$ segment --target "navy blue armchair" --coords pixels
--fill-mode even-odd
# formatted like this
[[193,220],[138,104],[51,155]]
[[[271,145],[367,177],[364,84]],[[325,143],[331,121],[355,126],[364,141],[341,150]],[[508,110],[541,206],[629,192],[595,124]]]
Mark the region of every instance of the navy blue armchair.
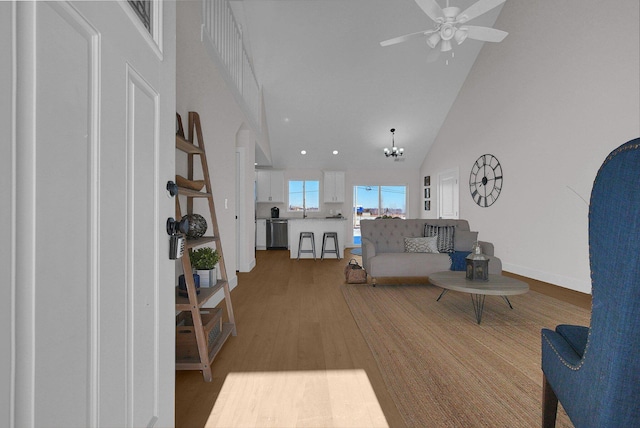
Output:
[[542,427],[555,427],[558,400],[576,428],[593,427],[640,427],[640,138],[628,142],[611,152],[599,170],[592,189],[589,213],[589,238],[592,291],[592,310],[590,327],[560,325],[553,331],[544,328],[541,333],[543,384]]

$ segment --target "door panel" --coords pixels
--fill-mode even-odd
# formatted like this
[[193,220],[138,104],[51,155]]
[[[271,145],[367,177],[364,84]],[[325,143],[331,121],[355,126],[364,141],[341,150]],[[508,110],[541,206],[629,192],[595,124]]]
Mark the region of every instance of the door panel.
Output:
[[95,157],[98,149],[98,140],[91,127],[97,115],[94,89],[99,84],[98,71],[92,67],[92,56],[97,55],[95,42],[97,34],[80,15],[70,10],[52,7],[49,3],[41,3],[36,9],[36,47],[35,152],[35,194],[34,290],[33,313],[35,325],[34,337],[35,424],[44,425],[46,420],[65,421],[54,425],[83,426],[89,419],[88,403],[91,365],[90,338],[95,328],[92,324],[91,305],[97,286],[95,279],[97,246],[91,231],[97,227],[94,201],[97,197]]
[[166,195],[164,184],[175,177],[175,3],[158,1],[153,3],[160,16],[152,22],[165,31],[158,46],[142,30],[127,2],[16,2],[16,72],[21,78],[17,86],[14,117],[16,129],[16,185],[12,192],[16,208],[15,271],[15,312],[13,321],[15,341],[14,426],[80,427],[93,426],[169,426],[173,424],[174,356],[174,263],[169,260],[164,220],[174,214],[173,200]]
[[438,218],[449,219],[459,219],[459,199],[458,170],[449,170],[438,174]]
[[128,88],[127,145],[129,154],[127,165],[128,207],[127,224],[129,228],[128,237],[127,266],[128,276],[127,281],[128,315],[127,320],[128,350],[127,367],[131,400],[128,402],[131,426],[146,426],[157,412],[155,390],[159,382],[157,362],[155,356],[158,349],[157,331],[154,330],[158,320],[156,300],[158,296],[158,280],[155,253],[148,249],[157,247],[157,243],[150,239],[158,228],[158,224],[149,218],[149,210],[156,205],[155,195],[156,159],[158,148],[158,131],[155,126],[160,122],[157,116],[158,108],[158,94],[149,86],[135,70],[128,68]]

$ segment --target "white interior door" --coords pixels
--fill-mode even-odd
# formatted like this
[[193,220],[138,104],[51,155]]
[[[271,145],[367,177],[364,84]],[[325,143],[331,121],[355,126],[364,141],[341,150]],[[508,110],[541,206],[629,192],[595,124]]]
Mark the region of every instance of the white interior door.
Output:
[[15,262],[13,334],[15,338],[12,425],[17,427],[166,426],[173,425],[174,357],[174,263],[169,260],[165,220],[173,214],[173,202],[166,194],[164,183],[175,176],[175,3],[154,1],[151,23],[155,36],[151,37],[127,2],[16,2],[10,6],[15,30],[17,90],[15,94],[15,188],[11,190],[15,204]]
[[450,170],[444,171],[438,174],[438,218],[447,219],[459,219],[459,173],[457,169]]

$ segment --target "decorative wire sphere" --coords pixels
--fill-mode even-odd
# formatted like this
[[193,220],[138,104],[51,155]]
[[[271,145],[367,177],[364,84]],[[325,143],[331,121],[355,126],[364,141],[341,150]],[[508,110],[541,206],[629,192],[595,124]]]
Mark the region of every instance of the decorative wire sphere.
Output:
[[205,233],[207,229],[207,223],[204,217],[198,214],[190,214],[185,216],[189,222],[189,228],[186,234],[187,239],[196,239],[202,237]]

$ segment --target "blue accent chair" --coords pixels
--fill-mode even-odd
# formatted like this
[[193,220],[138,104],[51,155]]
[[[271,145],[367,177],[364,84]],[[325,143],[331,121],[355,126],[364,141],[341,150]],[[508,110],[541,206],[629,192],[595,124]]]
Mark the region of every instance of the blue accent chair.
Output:
[[608,156],[599,170],[592,189],[589,213],[589,238],[592,291],[592,309],[590,327],[560,325],[554,330],[543,329],[541,333],[542,350],[543,396],[542,427],[555,427],[558,400],[576,428],[593,427],[640,427],[640,137],[619,147]]

